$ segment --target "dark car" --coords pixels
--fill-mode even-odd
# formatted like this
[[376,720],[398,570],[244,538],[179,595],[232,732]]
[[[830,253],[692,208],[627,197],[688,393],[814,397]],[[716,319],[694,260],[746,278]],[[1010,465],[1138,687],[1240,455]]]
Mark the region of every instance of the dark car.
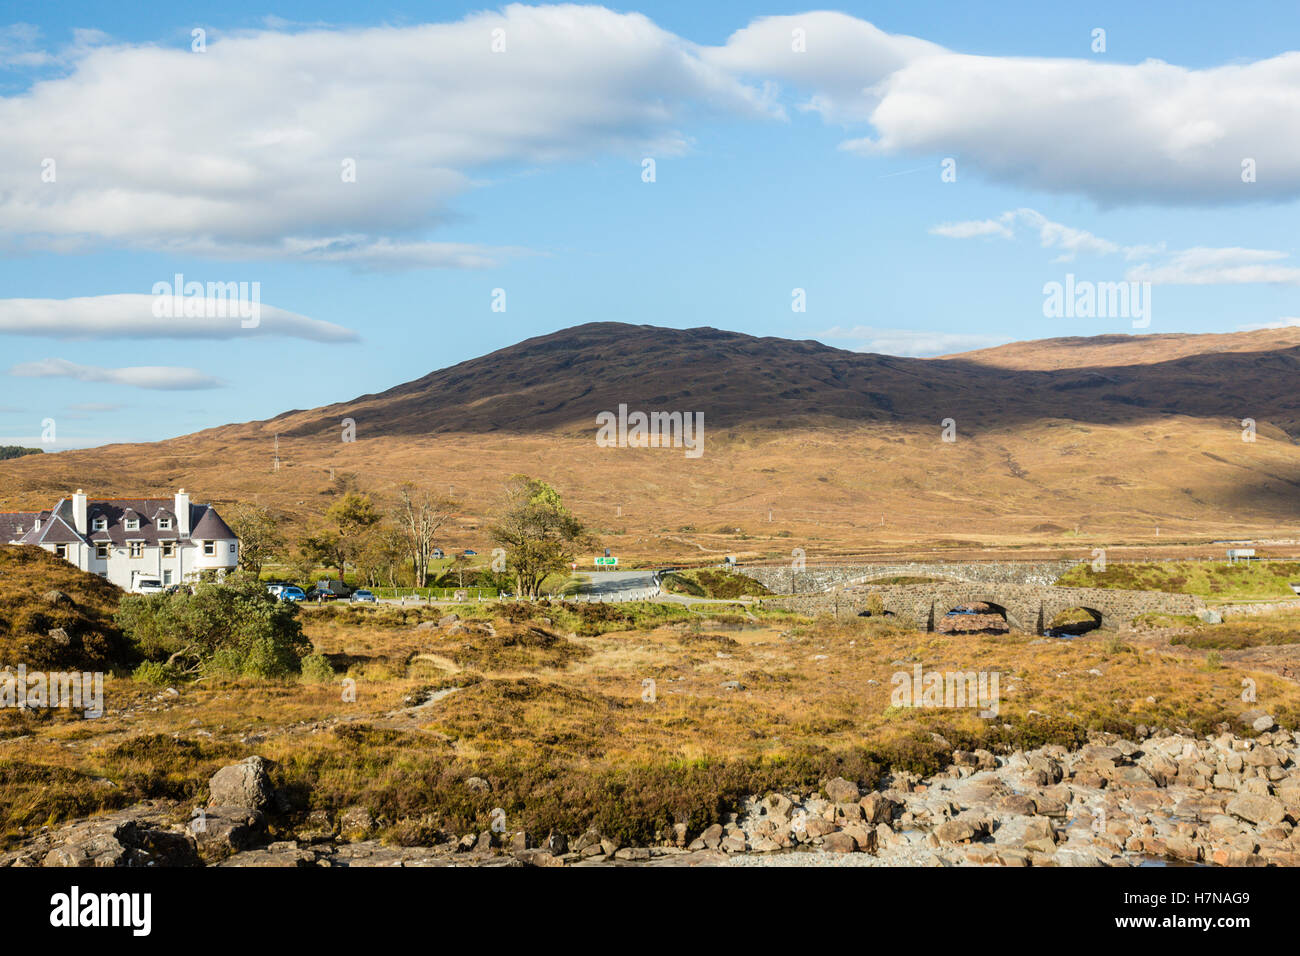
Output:
[[350,589],[340,581],[327,579],[321,579],[308,592],[307,596],[309,600],[324,601],[329,601],[341,598],[346,598],[352,593]]

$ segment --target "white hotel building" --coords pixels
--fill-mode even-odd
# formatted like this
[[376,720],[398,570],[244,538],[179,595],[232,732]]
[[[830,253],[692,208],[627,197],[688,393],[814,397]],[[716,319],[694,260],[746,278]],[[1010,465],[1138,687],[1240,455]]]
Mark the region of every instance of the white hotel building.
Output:
[[194,581],[206,575],[220,577],[237,568],[239,540],[211,505],[193,504],[183,488],[171,499],[89,499],[80,489],[46,512],[0,513],[0,542],[38,545],[88,572],[97,574],[128,591],[141,579],[156,580],[164,586]]

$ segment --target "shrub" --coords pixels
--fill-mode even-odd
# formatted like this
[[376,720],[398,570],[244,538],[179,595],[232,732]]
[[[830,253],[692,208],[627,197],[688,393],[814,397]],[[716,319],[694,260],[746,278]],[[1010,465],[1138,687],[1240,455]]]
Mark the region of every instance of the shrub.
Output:
[[331,681],[334,677],[334,670],[328,659],[324,655],[312,653],[302,658],[301,663],[301,680],[306,683],[325,683]]
[[298,671],[300,659],[311,651],[310,642],[304,637],[296,606],[273,599],[257,581],[237,580],[227,583],[201,583],[193,594],[130,595],[123,599],[115,622],[136,645],[147,660],[164,663],[184,676],[202,672],[276,678]]
[[166,665],[155,661],[145,661],[138,666],[131,675],[134,681],[161,686],[173,683],[177,680],[178,676],[174,670]]

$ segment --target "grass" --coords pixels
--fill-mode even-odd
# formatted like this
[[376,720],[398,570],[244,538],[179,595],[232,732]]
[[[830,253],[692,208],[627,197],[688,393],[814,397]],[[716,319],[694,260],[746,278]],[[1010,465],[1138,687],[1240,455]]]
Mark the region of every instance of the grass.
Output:
[[[107,716],[89,722],[64,713],[0,713],[0,736],[8,737],[0,767],[0,833],[11,843],[21,831],[152,797],[176,801],[178,820],[204,795],[208,777],[220,766],[255,752],[275,761],[274,778],[298,809],[271,822],[278,831],[309,811],[369,807],[384,839],[394,843],[427,841],[487,828],[493,808],[505,810],[509,827],[576,834],[592,825],[619,842],[644,842],[680,819],[694,832],[735,808],[740,797],[773,789],[811,791],[838,774],[868,786],[891,768],[934,773],[954,748],[1008,751],[1052,742],[1076,746],[1091,729],[1130,733],[1137,724],[1209,732],[1247,707],[1240,699],[1240,678],[1249,672],[1279,723],[1293,728],[1300,717],[1300,692],[1292,682],[1227,663],[1212,671],[1170,653],[1090,637],[1040,644],[1028,635],[946,635],[915,632],[884,619],[812,619],[758,610],[644,604],[567,606],[540,604],[458,607],[459,620],[439,627],[429,609],[359,609],[326,606],[303,615],[304,629],[338,672],[334,684],[215,679],[161,697],[158,688],[115,676],[106,681]],[[915,663],[931,670],[996,670],[1000,675],[1000,716],[982,721],[973,711],[891,707],[892,676]],[[463,785],[469,775],[487,778],[492,792],[479,794]],[[356,702],[342,700],[338,680],[355,681]],[[450,688],[456,692],[433,701],[430,691]]]
[[113,620],[122,592],[103,578],[85,573],[40,547],[0,545],[0,666],[15,666],[21,662],[30,669],[102,671],[128,669],[134,662],[133,654]]
[[1109,564],[1104,572],[1094,571],[1089,564],[1076,565],[1056,583],[1066,586],[1148,590],[1190,594],[1220,602],[1274,599],[1294,599],[1296,595],[1289,586],[1289,582],[1300,581],[1300,561],[1258,561],[1254,562],[1174,562]]
[[688,569],[666,573],[661,579],[661,587],[670,593],[683,594],[700,598],[735,599],[744,596],[760,596],[772,594],[765,586],[752,578],[730,572],[711,569]]
[[1300,643],[1300,610],[1257,617],[1245,617],[1231,618],[1218,625],[1200,625],[1171,639],[1171,643],[1194,648],[1222,650],[1239,650],[1252,647],[1287,645]]

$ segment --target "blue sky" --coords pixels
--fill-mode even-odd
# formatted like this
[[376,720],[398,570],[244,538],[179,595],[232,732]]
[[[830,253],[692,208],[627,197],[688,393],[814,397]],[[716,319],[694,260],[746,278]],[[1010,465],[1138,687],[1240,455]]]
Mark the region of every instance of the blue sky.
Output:
[[[528,337],[601,319],[815,339],[843,348],[930,356],[1019,339],[1135,331],[1130,317],[1045,318],[1043,284],[1063,280],[1152,282],[1150,332],[1219,332],[1300,322],[1300,260],[1295,227],[1300,175],[1300,10],[1294,3],[1092,5],[842,4],[835,15],[795,5],[652,3],[620,8],[337,3],[95,4],[51,2],[12,12],[0,30],[0,383],[0,443],[40,444],[43,419],[57,426],[48,450],[127,440],[152,440],[372,393]],[[263,321],[149,319],[150,291],[179,272],[189,280],[259,282]],[[341,182],[343,160],[356,160],[356,183]],[[1243,183],[1239,163],[1254,159],[1257,180]],[[792,289],[806,290],[806,312],[792,311]],[[493,289],[505,289],[506,311],[492,311]],[[1092,51],[1094,28],[1105,29],[1106,51]],[[655,182],[643,182],[644,158],[655,159]],[[955,160],[956,182],[940,178],[947,158]],[[205,30],[205,50],[192,50],[193,29]],[[500,28],[506,49],[489,49]]]

